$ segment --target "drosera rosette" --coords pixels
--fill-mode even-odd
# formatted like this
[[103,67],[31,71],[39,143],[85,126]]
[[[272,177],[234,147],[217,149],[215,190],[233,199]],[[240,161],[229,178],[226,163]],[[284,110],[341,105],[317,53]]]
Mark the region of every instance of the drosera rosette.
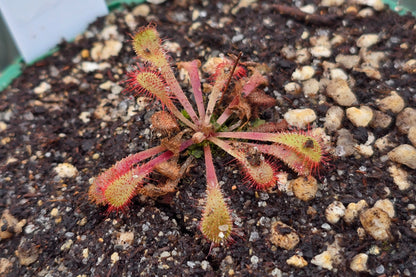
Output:
[[[276,100],[263,91],[262,87],[267,85],[267,79],[263,73],[265,66],[250,62],[240,62],[241,55],[218,58],[211,64],[209,84],[203,88],[209,89],[208,93],[202,91],[200,70],[201,62],[197,60],[178,63],[178,68],[185,70],[188,74],[192,97],[195,102],[196,111],[175,77],[166,52],[162,47],[160,36],[153,24],[142,28],[132,38],[134,49],[139,59],[139,64],[126,74],[125,91],[136,96],[145,94],[161,102],[163,110],[155,112],[151,119],[151,130],[160,134],[160,145],[131,155],[121,160],[94,179],[89,190],[89,199],[99,205],[107,205],[109,211],[125,211],[134,196],[139,194],[151,197],[159,197],[176,191],[182,177],[193,162],[192,157],[198,147],[203,149],[198,151],[205,156],[206,180],[206,195],[200,225],[201,234],[214,245],[226,245],[233,241],[232,236],[235,232],[231,208],[218,181],[213,164],[211,148],[215,146],[215,151],[223,150],[234,158],[241,167],[245,181],[254,189],[267,190],[276,186],[280,172],[276,161],[281,160],[300,175],[306,176],[317,173],[320,167],[326,163],[326,151],[317,135],[310,131],[282,131],[287,124],[266,122],[262,126],[252,127],[252,120],[257,119],[261,116],[260,110],[276,105]],[[148,182],[151,174],[152,183]]]

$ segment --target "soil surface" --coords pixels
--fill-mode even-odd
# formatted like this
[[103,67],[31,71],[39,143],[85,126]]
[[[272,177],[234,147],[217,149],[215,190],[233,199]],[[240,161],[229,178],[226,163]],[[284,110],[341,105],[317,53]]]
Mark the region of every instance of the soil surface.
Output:
[[[86,32],[71,42],[62,42],[58,52],[24,69],[23,74],[0,94],[0,206],[2,238],[0,242],[0,276],[416,276],[416,164],[413,157],[394,158],[390,151],[402,145],[409,145],[407,153],[413,151],[410,130],[416,129],[416,65],[410,61],[416,57],[416,19],[410,15],[400,16],[389,10],[346,2],[339,6],[323,6],[320,1],[279,1],[279,5],[273,5],[274,1],[209,1],[175,0],[158,5],[148,4],[113,12],[91,24]],[[261,112],[261,118],[278,123],[289,110],[311,108],[316,115],[311,127],[324,127],[332,145],[329,165],[317,177],[319,190],[312,200],[302,201],[283,183],[273,192],[258,192],[244,184],[239,169],[228,156],[220,154],[215,157],[216,170],[234,214],[238,234],[231,245],[211,248],[198,227],[206,187],[203,159],[199,159],[180,183],[177,194],[157,200],[135,197],[126,213],[107,213],[105,208],[89,203],[87,192],[92,178],[124,157],[158,144],[150,129],[150,116],[161,107],[142,98],[137,100],[122,93],[124,73],[135,61],[129,35],[137,28],[155,22],[173,62],[200,59],[203,64],[211,56],[243,53],[242,60],[268,64],[271,70],[265,91],[278,100],[278,106]],[[271,225],[279,220],[295,230],[301,241],[292,249],[287,251],[271,242]],[[344,103],[327,89],[335,79],[345,80],[355,97],[353,103]],[[373,212],[382,217],[378,232],[387,234],[387,238],[378,238],[364,225],[360,213],[375,206]],[[347,219],[345,207],[350,213],[361,199],[366,202],[353,219]],[[313,76],[292,74],[304,66],[312,66]],[[340,108],[341,116],[334,119],[327,112],[334,107]],[[362,34],[377,34],[376,39],[362,42]],[[351,107],[364,108],[355,121]],[[340,215],[334,221],[331,217],[336,204]],[[283,166],[289,172],[288,180],[297,179],[296,174]],[[292,90],[286,84],[296,82],[299,88]],[[366,108],[370,108],[370,121],[365,120]],[[340,55],[349,55],[343,62]],[[301,262],[291,262],[297,257]]]

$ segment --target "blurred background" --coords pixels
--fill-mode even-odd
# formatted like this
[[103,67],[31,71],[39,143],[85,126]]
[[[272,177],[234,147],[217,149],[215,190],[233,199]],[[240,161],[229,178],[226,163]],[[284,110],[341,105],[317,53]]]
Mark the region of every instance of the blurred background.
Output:
[[[20,55],[14,42],[8,30],[7,26],[0,11],[0,75],[3,70],[8,66],[12,64],[19,59]],[[384,0],[385,3],[396,5],[400,8],[402,6],[416,13],[416,0]],[[144,2],[144,0],[126,0],[122,1],[118,0],[105,0],[108,6],[116,3],[114,2],[122,2],[127,4],[132,3],[137,3]]]

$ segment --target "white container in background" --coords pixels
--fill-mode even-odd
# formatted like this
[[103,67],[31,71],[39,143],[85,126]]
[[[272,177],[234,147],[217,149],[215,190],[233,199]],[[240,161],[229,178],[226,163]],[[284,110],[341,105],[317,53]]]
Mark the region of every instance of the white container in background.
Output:
[[43,55],[56,46],[62,39],[71,40],[77,35],[85,30],[89,23],[93,22],[98,16],[102,16],[108,14],[108,9],[104,0],[0,0],[0,10],[14,40],[25,62],[29,63]]

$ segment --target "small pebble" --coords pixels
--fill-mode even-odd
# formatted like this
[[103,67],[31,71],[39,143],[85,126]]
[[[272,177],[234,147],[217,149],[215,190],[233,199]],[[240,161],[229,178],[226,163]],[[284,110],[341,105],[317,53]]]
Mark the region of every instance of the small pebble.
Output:
[[379,201],[378,199],[374,205],[374,207],[378,208],[382,210],[388,214],[390,218],[394,218],[395,216],[395,211],[393,203],[388,199],[384,199],[382,200],[380,199]]
[[340,6],[344,4],[345,0],[322,0],[320,5],[322,6],[329,7],[333,7]]
[[5,209],[2,214],[0,224],[0,240],[11,238],[14,235],[19,234],[22,232],[22,228],[26,225],[27,220],[25,219],[19,221],[18,219],[17,219],[11,214],[9,209]]
[[380,249],[380,247],[376,245],[373,245],[369,248],[368,253],[368,254],[375,255],[380,255],[382,251],[382,249]]
[[287,264],[298,268],[302,268],[308,265],[308,262],[301,256],[297,255],[293,255],[288,259],[286,261]]
[[351,90],[346,80],[340,79],[330,80],[326,89],[327,95],[333,99],[336,103],[342,106],[350,106],[357,102],[356,96],[355,95]]
[[98,63],[86,61],[81,63],[81,70],[82,70],[87,73],[92,72],[98,70],[103,70],[107,68],[111,67],[109,63],[103,62],[105,63]]
[[123,246],[125,247],[126,246],[132,245],[134,242],[134,232],[118,232],[116,235],[117,238],[116,245]]
[[259,258],[257,256],[253,255],[250,259],[251,263],[254,264],[258,264],[259,260]]
[[78,173],[78,171],[74,165],[67,163],[60,163],[62,164],[58,164],[54,169],[54,170],[60,178],[71,178],[75,177]]
[[330,75],[331,79],[339,79],[348,80],[348,76],[345,72],[345,71],[339,68],[334,68],[330,69]]
[[361,200],[356,203],[349,203],[345,211],[344,217],[344,221],[349,224],[353,222],[356,217],[357,219],[357,217],[362,210],[368,207],[368,205],[366,201],[365,200]]
[[360,108],[352,107],[348,108],[346,111],[347,118],[357,127],[365,127],[370,123],[373,118],[373,112],[371,108],[367,106],[361,106]]
[[1,132],[7,129],[8,125],[3,121],[0,121],[0,132]]
[[309,62],[310,62],[311,55],[308,49],[306,48],[303,48],[296,50],[296,54],[295,52],[296,58],[296,62],[299,64],[305,64]]
[[360,145],[356,145],[355,148],[358,153],[366,157],[371,157],[374,153],[374,151],[371,145],[367,145],[361,144]]
[[53,208],[50,213],[51,216],[54,217],[58,217],[59,215],[59,210],[57,208]]
[[392,119],[393,120],[391,116],[378,110],[373,110],[373,119],[370,123],[370,126],[373,128],[378,128],[385,129],[389,127],[392,123]]
[[308,80],[303,82],[302,84],[303,90],[305,97],[315,97],[317,94],[320,88],[319,83],[315,78],[312,78]]
[[392,91],[389,96],[386,97],[380,100],[377,100],[376,103],[381,111],[385,112],[390,111],[394,113],[398,113],[403,110],[405,106],[405,102],[404,102],[403,98],[394,91]]
[[363,62],[363,66],[372,68],[377,69],[380,67],[380,63],[386,58],[386,54],[384,52],[376,51],[365,51],[365,49],[362,49],[362,51],[360,51],[360,55],[362,55]]
[[349,69],[356,67],[357,67],[360,61],[360,57],[357,55],[346,55],[340,54],[336,56],[336,62],[340,64],[346,68]]
[[270,241],[277,246],[287,250],[291,250],[292,249],[298,244],[300,240],[299,237],[296,232],[293,228],[280,221],[279,221],[272,223],[271,230]]
[[310,4],[300,7],[300,10],[304,12],[304,13],[313,14],[316,10],[316,6],[312,4]]
[[312,264],[319,266],[325,269],[332,270],[333,268],[332,259],[332,255],[329,251],[325,251],[313,257],[311,261]]
[[38,86],[34,88],[34,93],[38,94],[42,94],[51,89],[51,85],[49,83],[45,82],[41,82]]
[[326,58],[330,57],[332,53],[331,49],[325,46],[323,46],[317,45],[319,46],[315,46],[310,49],[310,54],[311,52],[312,56],[319,58]]
[[414,108],[407,107],[398,114],[396,118],[396,125],[401,133],[408,134],[409,131],[411,127],[416,127],[416,109]]
[[362,34],[358,39],[356,43],[359,48],[368,48],[375,44],[379,42],[379,38],[380,39],[378,34]]
[[118,252],[113,252],[115,253],[112,253],[110,258],[111,260],[112,265],[113,265],[118,261],[119,261],[120,258]]
[[385,270],[383,265],[378,265],[380,266],[377,266],[375,271],[376,271],[377,274],[383,274]]
[[316,120],[316,115],[314,111],[314,110],[307,108],[305,109],[296,109],[290,110],[286,113],[284,114],[284,118],[287,122],[289,125],[298,127],[298,128],[302,129],[306,127],[311,123]]
[[290,182],[290,185],[293,192],[295,196],[303,201],[308,201],[314,198],[315,198],[318,188],[317,182],[315,178],[311,176],[305,177],[302,176]]
[[390,229],[391,221],[389,215],[385,212],[377,207],[373,207],[361,213],[360,217],[360,221],[363,227],[367,233],[377,240],[386,240],[390,238]]
[[166,258],[171,256],[170,252],[166,251],[164,251],[160,254],[160,258]]
[[144,17],[148,16],[151,10],[150,9],[149,5],[143,4],[137,6],[132,10],[132,14],[135,16],[139,16]]
[[373,8],[374,10],[379,11],[383,10],[384,8],[384,4],[382,0],[354,0],[354,1],[356,4],[365,5]]
[[403,70],[407,72],[407,73],[414,74],[416,73],[416,59],[410,59],[412,60],[408,60],[403,66]]
[[118,32],[118,28],[116,25],[110,24],[102,28],[101,35],[104,40],[108,40],[113,39],[117,37],[118,37],[119,33]]
[[82,254],[82,255],[86,260],[89,256],[89,250],[90,249],[87,248],[83,249]]
[[315,72],[314,68],[310,66],[304,66],[302,67],[297,69],[293,72],[292,76],[292,80],[300,81],[304,81],[309,79],[313,77],[315,73]]
[[79,84],[80,82],[80,81],[72,76],[68,76],[70,75],[66,76],[62,79],[62,80],[64,84],[72,84],[70,83]]
[[41,250],[41,248],[36,246],[35,244],[28,241],[24,238],[20,242],[19,246],[15,252],[14,252],[17,258],[18,257],[20,265],[27,266],[31,265],[37,261]]
[[353,136],[350,132],[350,131],[344,128],[337,130],[337,137],[338,135],[336,150],[336,155],[343,157],[341,156],[343,156],[347,157],[353,155],[355,152],[355,148],[356,142]]
[[201,269],[205,270],[205,271],[209,269],[210,267],[210,265],[208,261],[205,260],[201,262]]
[[100,88],[104,90],[111,90],[111,89],[115,84],[112,82],[108,80],[107,81],[99,85],[99,89]]
[[325,121],[324,125],[325,129],[329,131],[329,132],[333,132],[341,128],[344,115],[344,111],[341,107],[334,105],[328,109],[325,117]]
[[72,247],[73,243],[72,239],[68,239],[61,247],[60,250],[63,251],[68,250]]
[[358,13],[358,17],[364,18],[368,17],[372,17],[374,14],[374,10],[370,8],[363,8],[365,9],[361,9]]
[[327,231],[330,231],[332,229],[330,225],[327,223],[325,223],[321,225],[321,228]]
[[414,146],[416,147],[416,126],[413,126],[409,128],[408,137],[408,138],[411,142],[413,145]]
[[82,122],[86,124],[86,123],[90,122],[90,120],[91,112],[87,111],[83,111],[85,112],[81,112],[78,117]]
[[364,253],[360,253],[356,255],[355,255],[352,260],[350,264],[350,269],[355,272],[367,272],[368,270],[367,263],[368,259],[368,255]]
[[301,87],[298,83],[294,82],[290,82],[284,86],[286,93],[293,95],[299,95],[301,91]]
[[137,23],[135,19],[133,14],[129,13],[128,12],[125,16],[124,20],[128,26],[131,31],[132,29],[132,31],[136,29],[137,25]]
[[355,70],[359,72],[361,72],[367,75],[367,77],[372,78],[370,79],[380,80],[382,77],[380,71],[370,66],[367,66],[364,64],[363,63],[361,68],[356,68]]
[[4,258],[0,258],[0,276],[8,276],[8,274],[10,271],[13,265],[13,263],[11,259]]
[[416,148],[408,144],[403,144],[391,150],[388,154],[389,159],[393,161],[407,166],[413,169],[416,169]]
[[344,216],[346,208],[345,207],[340,201],[334,201],[326,208],[325,212],[325,216],[328,222],[329,222],[332,224],[336,224],[340,219],[340,218]]

